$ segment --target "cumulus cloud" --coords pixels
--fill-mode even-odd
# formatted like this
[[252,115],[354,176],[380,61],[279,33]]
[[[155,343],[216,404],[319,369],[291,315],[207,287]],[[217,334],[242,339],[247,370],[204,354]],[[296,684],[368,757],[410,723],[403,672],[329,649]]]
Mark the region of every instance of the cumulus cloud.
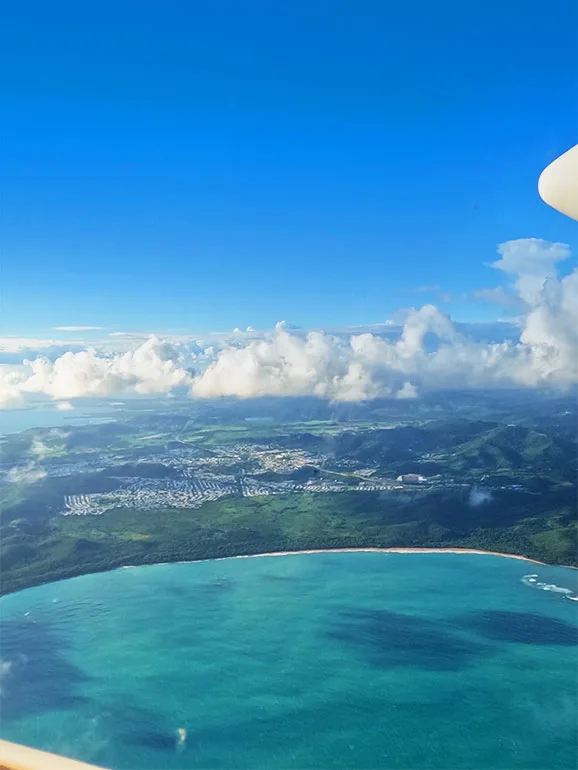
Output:
[[134,349],[107,353],[93,349],[65,353],[52,361],[45,356],[25,361],[22,367],[0,367],[0,402],[9,405],[27,393],[42,394],[59,401],[81,397],[131,393],[168,393],[177,388],[187,388],[193,397],[201,398],[311,395],[339,401],[359,401],[378,397],[415,398],[422,390],[431,388],[566,386],[578,382],[578,269],[560,280],[555,265],[570,255],[568,246],[535,239],[521,239],[499,245],[500,258],[491,266],[504,272],[512,282],[515,296],[525,310],[518,320],[520,338],[501,341],[475,338],[433,305],[407,309],[398,318],[400,329],[385,335],[383,325],[378,329],[332,333],[291,329],[290,325],[280,321],[273,331],[210,336],[210,341],[164,341],[155,336],[133,340]]
[[521,300],[532,306],[540,302],[540,296],[547,281],[557,280],[556,264],[568,258],[571,252],[568,245],[561,243],[555,243],[535,238],[525,238],[510,241],[500,244],[497,250],[500,255],[500,259],[492,263],[492,267],[514,277],[516,290]]
[[22,363],[23,358],[30,358],[42,355],[54,359],[66,352],[73,350],[82,350],[85,346],[84,342],[80,340],[70,341],[52,339],[17,337],[0,337],[0,366],[7,364],[12,365]]
[[448,316],[432,305],[404,311],[402,336],[396,340],[387,340],[370,333],[352,335],[348,339],[313,331],[304,337],[290,334],[282,325],[271,339],[252,341],[242,346],[224,348],[193,383],[193,394],[200,397],[284,395],[312,395],[339,400],[360,400],[383,396],[402,398],[415,395],[422,388],[484,387],[501,386],[563,386],[578,382],[578,270],[558,280],[555,265],[570,255],[569,246],[536,239],[518,239],[498,246],[500,257],[492,266],[513,277],[518,300],[527,310],[520,322],[520,340],[495,343],[479,342],[461,333]]
[[412,399],[417,397],[418,393],[417,388],[408,381],[396,392],[396,398],[401,399]]
[[0,371],[0,403],[9,404],[27,393],[43,394],[57,400],[65,400],[78,397],[103,396],[126,392],[143,394],[168,392],[174,388],[191,384],[192,376],[185,368],[186,357],[177,347],[152,336],[133,351],[109,355],[101,354],[92,349],[74,353],[66,353],[53,361],[43,357],[24,361],[24,366],[17,370],[11,369]]
[[[225,396],[253,397],[257,396],[308,395],[341,400],[358,400],[378,395],[379,390],[371,380],[370,373],[357,356],[351,344],[347,345],[336,337],[319,332],[311,332],[304,338],[279,330],[271,339],[251,341],[241,347],[231,347],[218,351],[216,357],[199,376],[194,379],[192,390],[194,396],[205,398]],[[360,338],[351,337],[352,341]]]
[[570,255],[570,247],[562,243],[555,243],[535,238],[526,238],[506,242],[498,246],[499,259],[490,265],[513,278],[512,291],[508,291],[502,286],[481,289],[473,293],[478,299],[499,304],[504,308],[520,312],[526,311],[542,303],[545,287],[550,283],[557,283],[557,263],[566,260]]
[[285,320],[280,320],[275,325],[275,330],[279,331],[284,330],[298,330],[302,328]]
[[[203,372],[194,379],[192,390],[194,396],[205,398],[224,396],[247,397],[285,395],[311,395],[341,401],[354,401],[370,399],[380,396],[400,398],[414,397],[419,387],[439,387],[474,386],[494,381],[511,382],[512,359],[517,353],[506,344],[488,345],[467,339],[456,330],[449,317],[430,304],[412,311],[408,315],[400,338],[394,342],[368,333],[353,335],[346,339],[321,332],[311,332],[304,337],[278,330],[270,339],[253,340],[242,346],[219,350]],[[434,352],[428,352],[433,343]]]
[[57,403],[55,408],[60,411],[69,411],[74,409],[74,407],[70,402],[66,401],[61,401]]

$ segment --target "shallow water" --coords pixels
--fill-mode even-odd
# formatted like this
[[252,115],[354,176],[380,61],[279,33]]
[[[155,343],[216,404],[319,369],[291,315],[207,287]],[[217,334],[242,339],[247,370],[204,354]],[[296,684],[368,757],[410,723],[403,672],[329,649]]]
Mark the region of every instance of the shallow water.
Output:
[[118,410],[110,405],[104,405],[84,406],[80,408],[68,411],[59,411],[55,405],[46,407],[28,408],[5,410],[0,414],[0,436],[17,433],[34,428],[63,428],[91,424],[100,424],[114,421]]
[[[535,566],[516,560],[481,555],[356,553],[306,555],[139,567],[83,577],[26,590],[0,599],[2,615],[2,734],[4,738],[116,768],[455,768],[554,769],[575,767],[577,747],[577,604],[558,591],[541,590],[536,583],[578,591],[576,570]],[[179,742],[178,729],[186,729],[186,740]],[[522,580],[528,574],[539,575],[536,582]]]

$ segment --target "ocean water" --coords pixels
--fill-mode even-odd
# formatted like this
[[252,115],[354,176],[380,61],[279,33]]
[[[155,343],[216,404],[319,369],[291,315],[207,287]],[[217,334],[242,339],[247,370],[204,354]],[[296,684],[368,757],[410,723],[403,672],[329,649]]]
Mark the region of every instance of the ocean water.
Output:
[[32,588],[0,599],[2,631],[1,737],[117,769],[235,768],[278,770],[286,768],[406,768],[558,770],[577,766],[578,602],[568,600],[578,589],[576,571],[486,555],[330,553],[127,568]]
[[106,423],[114,421],[118,409],[110,405],[85,405],[74,410],[59,411],[54,404],[49,406],[4,410],[0,413],[0,436],[17,433],[34,428],[64,428],[82,425]]

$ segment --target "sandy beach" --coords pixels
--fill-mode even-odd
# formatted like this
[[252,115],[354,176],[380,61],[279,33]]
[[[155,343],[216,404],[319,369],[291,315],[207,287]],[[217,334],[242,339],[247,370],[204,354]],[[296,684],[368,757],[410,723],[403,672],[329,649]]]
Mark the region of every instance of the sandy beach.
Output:
[[[181,560],[135,564],[128,564],[113,568],[123,570],[149,566],[159,566],[173,564],[192,564],[207,561],[220,561],[232,559],[245,559],[275,557],[287,557],[287,556],[330,553],[368,553],[427,554],[470,554],[486,556],[493,556],[514,559],[546,567],[557,566],[577,570],[578,566],[568,565],[554,565],[543,562],[519,555],[485,550],[451,547],[446,548],[422,547],[392,547],[388,548],[372,547],[359,547],[355,548],[309,549],[260,553],[256,554],[246,554],[217,557],[210,557],[202,559]],[[59,582],[59,580],[52,580],[44,583]],[[66,577],[61,580],[71,579]]]
[[[299,555],[331,553],[387,553],[410,554],[469,554],[491,556],[513,559],[548,567],[556,566],[576,570],[578,566],[558,564],[551,564],[519,555],[478,549],[451,547],[383,547],[357,547],[351,548],[307,549],[292,551],[284,551],[217,557],[204,559],[184,560],[173,562],[156,562],[155,564],[164,564],[177,563],[182,564],[197,563],[205,561],[219,561],[233,559],[241,559],[275,557]],[[118,569],[127,569],[139,566],[149,566],[147,565],[124,565]]]
[[[305,554],[338,553],[397,553],[436,554],[440,553],[489,555],[520,560],[544,566],[552,566],[540,561],[519,555],[498,552],[464,548],[402,547],[381,548],[377,547],[360,547],[358,548],[316,549],[274,552],[259,554],[249,554],[230,557],[222,557],[216,560],[231,558],[239,559],[246,558],[254,558],[286,556]],[[578,567],[568,567],[574,569]]]

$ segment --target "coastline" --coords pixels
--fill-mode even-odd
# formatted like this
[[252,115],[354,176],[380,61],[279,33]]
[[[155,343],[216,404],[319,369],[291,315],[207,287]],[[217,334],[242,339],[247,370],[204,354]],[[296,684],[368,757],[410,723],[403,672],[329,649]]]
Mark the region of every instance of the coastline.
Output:
[[135,569],[140,567],[161,566],[171,564],[192,564],[210,561],[221,561],[235,559],[265,558],[337,553],[366,553],[399,554],[442,554],[491,556],[518,560],[546,567],[560,567],[568,569],[578,570],[578,566],[559,564],[551,564],[517,554],[513,554],[479,549],[455,547],[352,547],[348,548],[303,549],[292,551],[281,551],[213,557],[185,560],[178,560],[159,562],[150,562],[121,565],[103,570],[94,570],[43,581],[35,582],[18,589],[5,591],[0,594],[0,598],[39,586],[77,578],[87,575],[118,570]]
[[[353,548],[323,549],[315,549],[275,552],[260,554],[241,555],[222,558],[251,558],[296,555],[331,553],[369,553],[430,554],[444,553],[448,554],[468,554],[496,556],[521,560],[544,566],[567,566],[565,565],[548,565],[547,563],[519,555],[475,549],[453,547],[442,547],[438,548],[430,547],[357,547]],[[571,568],[578,569],[576,566]]]
[[[240,559],[274,557],[331,553],[387,553],[410,554],[436,554],[440,553],[453,554],[463,554],[492,556],[515,559],[548,567],[559,567],[578,570],[578,566],[558,564],[551,564],[520,555],[477,549],[454,547],[353,547],[347,548],[307,549],[292,551],[282,551],[251,554],[242,554],[204,559],[182,560],[171,562],[156,562],[156,564],[165,564],[177,563],[182,564],[199,563],[207,561],[220,561],[234,559]],[[135,568],[139,566],[153,566],[153,564],[141,565],[125,565],[116,569]]]

